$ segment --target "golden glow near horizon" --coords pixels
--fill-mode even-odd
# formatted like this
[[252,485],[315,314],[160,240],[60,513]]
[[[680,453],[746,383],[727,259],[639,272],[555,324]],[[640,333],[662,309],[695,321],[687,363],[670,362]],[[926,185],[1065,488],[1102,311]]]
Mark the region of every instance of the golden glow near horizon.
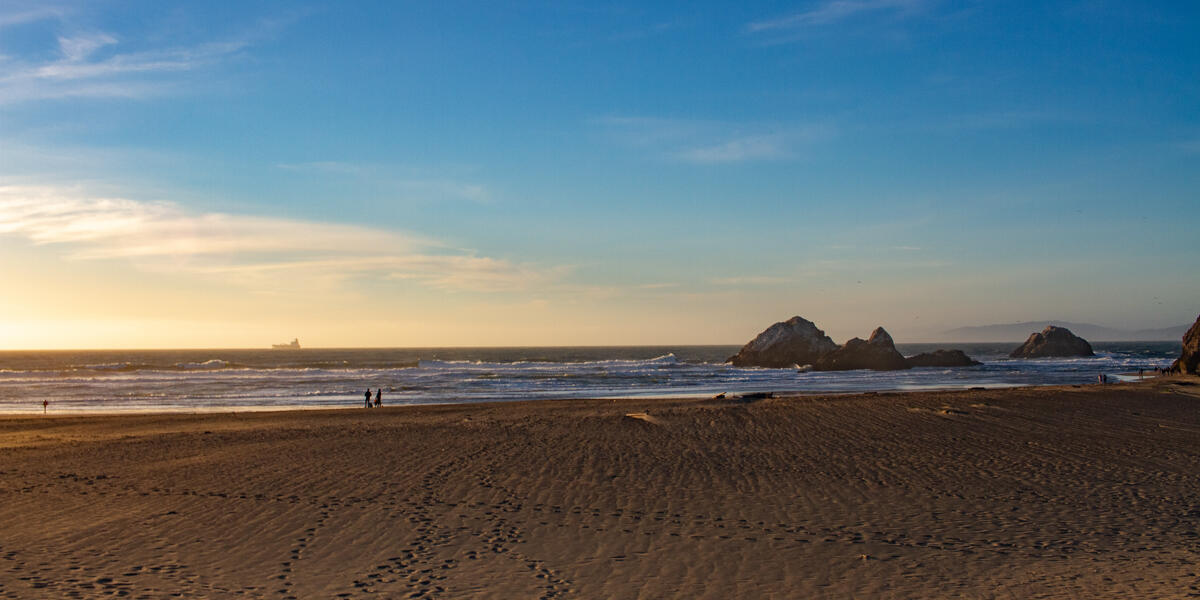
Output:
[[[810,267],[787,278],[623,284],[580,281],[569,264],[524,264],[483,256],[430,239],[380,228],[187,210],[173,204],[91,196],[79,188],[0,186],[0,275],[7,284],[0,300],[0,349],[264,347],[298,336],[306,347],[358,347],[693,344],[741,344],[773,322],[798,314],[814,320],[839,342],[883,324],[901,342],[935,338],[939,327],[980,319],[978,306],[997,306],[988,298],[1021,278],[1028,281],[1057,275],[1035,272],[927,278],[919,289],[907,284],[912,271],[939,272],[939,265],[899,264],[893,259],[847,269],[845,263]],[[1010,313],[992,312],[983,323],[1018,319],[1037,299],[1005,303]],[[930,311],[929,296],[956,299]],[[857,279],[865,272],[875,276],[866,285]]]

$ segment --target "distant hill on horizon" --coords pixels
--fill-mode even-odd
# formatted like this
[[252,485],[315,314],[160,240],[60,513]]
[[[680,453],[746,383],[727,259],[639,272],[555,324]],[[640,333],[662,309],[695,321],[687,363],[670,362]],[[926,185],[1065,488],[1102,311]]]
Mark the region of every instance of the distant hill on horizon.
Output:
[[944,341],[970,342],[1021,342],[1028,338],[1030,334],[1040,331],[1049,325],[1067,328],[1077,335],[1089,341],[1179,341],[1188,329],[1189,324],[1157,329],[1124,330],[1086,323],[1077,323],[1053,320],[1028,322],[961,327],[942,332]]

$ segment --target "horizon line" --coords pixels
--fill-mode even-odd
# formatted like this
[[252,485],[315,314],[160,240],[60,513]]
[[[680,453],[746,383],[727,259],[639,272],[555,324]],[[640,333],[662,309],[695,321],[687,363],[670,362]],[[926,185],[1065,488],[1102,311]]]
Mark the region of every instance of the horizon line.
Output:
[[[326,351],[343,350],[433,350],[555,348],[665,348],[676,347],[685,348],[708,347],[742,347],[749,341],[733,343],[674,344],[670,343],[646,344],[573,344],[521,345],[458,345],[436,346],[307,346],[299,348],[276,349],[268,347],[119,347],[101,348],[97,347],[61,348],[0,348],[0,353],[35,352],[54,352],[151,351],[161,352],[170,351],[267,351],[285,354],[298,351],[315,350]],[[895,341],[895,345],[928,344],[1001,344],[1020,343],[1020,339],[1007,339],[980,341],[966,340],[926,340],[913,341]],[[1131,343],[1135,342],[1156,343],[1181,343],[1183,340],[1173,339],[1095,339],[1087,341],[1099,343]]]

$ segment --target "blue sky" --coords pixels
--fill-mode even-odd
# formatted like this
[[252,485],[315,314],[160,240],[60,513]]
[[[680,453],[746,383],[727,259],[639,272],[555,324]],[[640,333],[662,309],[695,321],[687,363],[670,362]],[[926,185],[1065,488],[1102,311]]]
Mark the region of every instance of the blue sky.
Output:
[[31,2],[14,1],[0,8],[0,276],[27,284],[1,298],[0,347],[257,346],[298,336],[315,346],[683,343],[741,343],[774,321],[801,313],[841,340],[883,324],[901,341],[930,339],[955,326],[1046,318],[1137,328],[1189,323],[1200,309],[1196,208],[1200,186],[1200,9],[1193,3],[1057,2],[951,2],[904,0],[727,3]]

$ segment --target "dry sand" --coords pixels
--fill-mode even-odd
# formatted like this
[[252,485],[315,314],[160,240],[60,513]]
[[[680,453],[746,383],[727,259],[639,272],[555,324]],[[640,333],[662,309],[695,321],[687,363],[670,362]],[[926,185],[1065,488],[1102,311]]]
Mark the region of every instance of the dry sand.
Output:
[[1182,597],[1200,595],[1200,400],[1186,380],[1098,387],[784,398],[746,404],[706,400],[567,401],[274,413],[0,418],[0,598],[136,597],[635,598],[833,598]]

